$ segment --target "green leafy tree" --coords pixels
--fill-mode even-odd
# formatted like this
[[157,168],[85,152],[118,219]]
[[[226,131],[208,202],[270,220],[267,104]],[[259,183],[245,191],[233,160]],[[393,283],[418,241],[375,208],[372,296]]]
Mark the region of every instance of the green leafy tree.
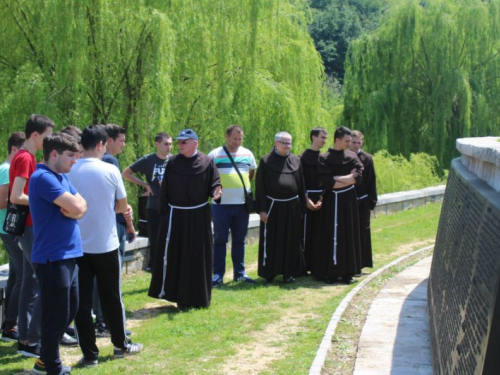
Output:
[[245,143],[259,156],[269,150],[273,141],[272,137],[278,130],[289,130],[297,141],[293,147],[306,147],[309,128],[328,122],[331,116],[322,108],[324,75],[322,62],[307,31],[311,19],[306,0],[119,0],[0,0],[0,126],[4,139],[10,131],[21,129],[30,113],[43,113],[54,119],[58,125],[76,124],[81,127],[91,124],[114,122],[127,127],[129,144],[124,155],[126,163],[150,150],[152,134],[160,130],[175,133],[186,127],[194,128],[202,138],[201,145],[203,152],[221,144],[225,127],[232,123],[240,123],[246,130]]
[[485,2],[470,1],[432,0],[421,2],[412,0],[398,3],[388,11],[382,24],[378,30],[351,43],[346,62],[344,118],[348,126],[361,129],[370,141],[372,151],[386,149],[392,154],[402,154],[408,157],[411,153],[424,152],[437,156],[439,163],[446,166],[456,154],[455,141],[458,137],[489,135],[500,132],[500,120],[498,110],[500,98],[500,18],[500,3],[496,0]]

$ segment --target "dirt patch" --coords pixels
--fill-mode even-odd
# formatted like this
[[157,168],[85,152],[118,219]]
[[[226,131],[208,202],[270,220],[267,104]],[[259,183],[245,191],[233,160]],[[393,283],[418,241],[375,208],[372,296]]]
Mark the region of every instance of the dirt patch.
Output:
[[[319,316],[313,313],[296,311],[291,307],[284,310],[279,320],[267,326],[263,330],[251,332],[249,336],[250,342],[236,346],[236,354],[228,358],[226,362],[218,369],[217,373],[232,374],[257,374],[269,369],[270,364],[274,361],[281,358],[286,354],[291,337],[302,330],[308,330],[300,325],[308,319],[312,319]],[[307,298],[309,307],[308,310],[313,311],[331,297],[342,293],[345,287],[337,285],[328,286],[323,288],[299,290],[293,291],[297,294],[296,299]]]

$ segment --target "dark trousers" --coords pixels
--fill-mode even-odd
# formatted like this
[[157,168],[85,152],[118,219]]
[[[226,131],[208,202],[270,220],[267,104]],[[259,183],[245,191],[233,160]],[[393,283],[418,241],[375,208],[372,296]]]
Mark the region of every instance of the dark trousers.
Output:
[[75,259],[68,259],[64,260],[52,262],[49,261],[45,264],[34,264],[39,283],[41,310],[41,358],[45,365],[48,374],[59,374],[62,369],[62,364],[59,353],[59,345],[67,327],[74,318],[78,308],[78,267]]
[[5,320],[3,328],[7,330],[13,329],[17,325],[18,315],[19,299],[23,274],[23,253],[21,248],[19,247],[17,237],[13,235],[0,233],[0,237],[9,256],[9,274],[6,291],[6,305]]
[[147,209],[148,225],[148,231],[150,247],[149,248],[148,267],[151,268],[153,267],[154,258],[156,253],[157,241],[159,226],[160,216],[160,212],[156,210],[152,209]]
[[85,359],[97,359],[99,351],[97,347],[95,334],[91,311],[92,309],[92,299],[94,283],[94,277],[96,278],[98,291],[102,307],[105,322],[111,334],[111,340],[114,346],[120,348],[124,348],[127,344],[125,328],[125,311],[120,292],[121,288],[121,276],[118,249],[113,251],[100,254],[92,254],[84,253],[84,257],[78,258],[79,272],[79,290],[80,306],[75,321],[77,337]]
[[248,229],[249,218],[249,214],[244,204],[239,205],[212,205],[212,217],[214,225],[214,258],[213,269],[214,273],[223,277],[225,273],[226,253],[226,245],[228,241],[230,230],[232,239],[231,252],[233,267],[233,275],[234,279],[245,275],[244,259],[245,249],[245,242]]

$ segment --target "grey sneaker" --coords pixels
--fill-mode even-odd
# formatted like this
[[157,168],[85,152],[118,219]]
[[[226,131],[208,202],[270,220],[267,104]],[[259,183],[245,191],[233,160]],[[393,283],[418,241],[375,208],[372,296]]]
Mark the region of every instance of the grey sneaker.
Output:
[[248,275],[244,274],[246,275],[239,276],[233,279],[235,280],[232,281],[239,282],[245,282],[249,284],[256,284],[256,281],[251,278]]
[[139,343],[128,343],[125,348],[120,348],[114,347],[114,352],[113,357],[116,359],[123,358],[126,356],[124,355],[136,354],[143,350],[143,345]]
[[98,364],[98,359],[85,359],[85,357],[82,357],[78,362],[79,365],[83,367],[89,368],[96,367]]
[[61,340],[60,344],[64,346],[73,347],[78,345],[78,341],[74,338],[70,336],[66,333],[65,332]]

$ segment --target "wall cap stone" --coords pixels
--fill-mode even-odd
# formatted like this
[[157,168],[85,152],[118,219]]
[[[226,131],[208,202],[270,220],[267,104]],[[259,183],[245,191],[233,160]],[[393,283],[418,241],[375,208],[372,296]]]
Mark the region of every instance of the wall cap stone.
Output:
[[500,142],[498,142],[499,137],[476,137],[472,138],[460,138],[456,140],[456,149],[463,155],[469,156],[475,159],[493,164],[500,168]]

